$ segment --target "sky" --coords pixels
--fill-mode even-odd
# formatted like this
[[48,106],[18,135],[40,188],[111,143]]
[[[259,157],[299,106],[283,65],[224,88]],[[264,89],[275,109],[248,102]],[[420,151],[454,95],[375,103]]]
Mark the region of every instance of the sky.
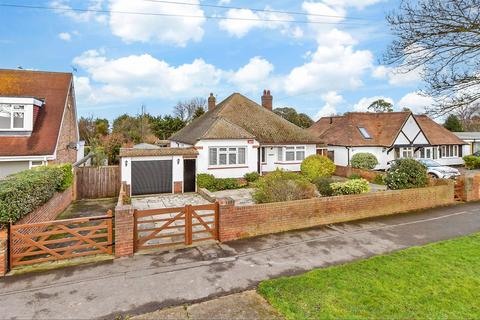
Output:
[[[207,97],[211,91],[219,102],[234,92],[239,92],[259,103],[264,89],[272,90],[274,108],[289,106],[314,118],[352,111],[364,111],[372,101],[381,98],[393,103],[396,110],[406,107],[420,114],[432,102],[431,98],[419,95],[422,83],[418,72],[401,73],[393,66],[381,65],[382,57],[393,37],[385,20],[385,15],[398,7],[398,0],[311,0],[305,1],[187,0],[0,0],[0,4],[10,4],[42,7],[47,9],[0,6],[0,68],[9,69],[20,68],[47,71],[74,72],[78,116],[91,116],[112,119],[124,113],[136,115],[144,104],[148,113],[155,115],[171,114],[177,101],[198,97]],[[71,8],[94,10],[90,11],[70,11]],[[134,12],[143,14],[125,14]]]

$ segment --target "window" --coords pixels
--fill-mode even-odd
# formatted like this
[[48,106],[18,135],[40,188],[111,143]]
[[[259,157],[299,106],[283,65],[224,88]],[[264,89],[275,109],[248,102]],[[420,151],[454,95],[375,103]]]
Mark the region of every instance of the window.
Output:
[[441,149],[441,157],[444,158],[454,157],[458,157],[458,145],[444,145],[446,146],[441,146],[440,151]]
[[30,168],[32,168],[42,166],[44,165],[44,161],[40,161],[42,160],[38,161],[30,161]]
[[246,147],[209,147],[209,166],[229,166],[246,164]]
[[266,149],[267,148],[263,147],[261,149],[261,161],[262,163],[266,163]]
[[0,104],[0,129],[23,129],[25,126],[25,107],[22,105]]
[[279,161],[283,161],[284,158],[286,162],[299,161],[303,161],[305,158],[305,146],[287,146],[289,147],[279,148],[278,159]]
[[365,139],[370,139],[372,138],[368,131],[367,132],[366,128],[362,127],[358,127],[359,130],[362,135]]
[[409,147],[405,148],[401,148],[401,157],[404,158],[413,158],[413,148]]

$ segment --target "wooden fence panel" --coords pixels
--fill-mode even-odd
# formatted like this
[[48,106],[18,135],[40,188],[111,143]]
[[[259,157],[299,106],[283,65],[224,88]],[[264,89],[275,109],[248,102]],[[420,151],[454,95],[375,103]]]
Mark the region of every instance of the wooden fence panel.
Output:
[[76,199],[90,199],[114,197],[118,196],[121,184],[120,170],[120,166],[105,166],[101,167],[83,167],[75,168]]

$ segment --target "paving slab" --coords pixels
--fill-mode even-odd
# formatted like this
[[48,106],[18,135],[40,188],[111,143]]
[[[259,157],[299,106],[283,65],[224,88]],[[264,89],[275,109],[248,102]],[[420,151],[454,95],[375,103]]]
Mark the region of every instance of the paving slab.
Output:
[[183,306],[172,308],[163,309],[158,311],[139,316],[133,317],[132,320],[145,320],[168,319],[197,319],[201,320],[206,319],[221,319],[240,320],[249,319],[254,320],[259,319],[284,319],[267,301],[253,290],[249,290],[244,292],[230,295],[188,306]]

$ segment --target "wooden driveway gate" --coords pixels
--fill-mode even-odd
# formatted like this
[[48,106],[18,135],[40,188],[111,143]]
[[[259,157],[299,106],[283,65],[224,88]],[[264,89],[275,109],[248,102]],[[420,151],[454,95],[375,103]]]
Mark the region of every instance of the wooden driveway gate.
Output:
[[134,235],[135,251],[145,249],[166,247],[174,245],[190,245],[197,242],[208,240],[218,240],[218,233],[219,221],[218,219],[219,207],[218,203],[203,205],[188,205],[184,207],[146,210],[135,210]]
[[112,211],[108,211],[107,215],[94,217],[90,217],[34,223],[14,225],[10,225],[10,269],[17,266],[28,265],[43,262],[60,260],[98,254],[112,254],[113,239],[112,234]]

